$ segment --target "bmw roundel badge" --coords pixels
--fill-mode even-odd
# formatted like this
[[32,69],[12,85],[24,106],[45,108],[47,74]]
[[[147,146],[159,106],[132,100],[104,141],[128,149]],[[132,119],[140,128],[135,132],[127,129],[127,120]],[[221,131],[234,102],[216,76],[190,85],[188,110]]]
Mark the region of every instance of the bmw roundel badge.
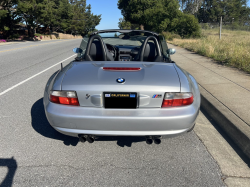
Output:
[[125,79],[123,78],[119,78],[115,80],[119,83],[124,83],[125,81]]

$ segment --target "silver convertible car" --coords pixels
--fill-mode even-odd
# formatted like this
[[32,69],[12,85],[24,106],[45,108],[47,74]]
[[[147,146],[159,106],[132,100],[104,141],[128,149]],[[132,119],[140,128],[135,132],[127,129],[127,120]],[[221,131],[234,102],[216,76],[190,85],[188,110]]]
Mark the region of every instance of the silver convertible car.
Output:
[[189,73],[179,67],[175,62],[171,60],[170,55],[175,54],[175,49],[168,49],[166,42],[163,36],[154,32],[141,30],[120,30],[102,30],[94,32],[87,37],[83,38],[79,48],[72,49],[77,53],[76,59],[52,75],[47,82],[44,94],[44,106],[46,115],[49,122],[54,129],[66,135],[78,137],[81,142],[87,141],[93,143],[95,139],[101,136],[143,136],[148,144],[154,143],[159,144],[162,137],[173,136],[192,131],[199,112],[200,104],[200,92],[196,81]]

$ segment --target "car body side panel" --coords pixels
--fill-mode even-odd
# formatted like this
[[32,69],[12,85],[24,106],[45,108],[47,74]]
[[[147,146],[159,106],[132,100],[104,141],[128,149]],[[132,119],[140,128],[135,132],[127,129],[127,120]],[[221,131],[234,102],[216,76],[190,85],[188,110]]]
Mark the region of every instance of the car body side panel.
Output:
[[189,78],[187,77],[186,72],[183,71],[179,66],[175,64],[175,68],[178,74],[180,81],[181,85],[180,83],[180,92],[190,92],[192,88],[191,87],[191,83]]
[[201,101],[199,88],[197,83],[193,76],[189,73],[181,68],[177,65],[175,63],[175,67],[180,79],[181,85],[181,92],[191,92],[193,93],[196,106],[199,110],[200,106]]
[[72,62],[70,63],[61,70],[59,72],[53,82],[53,85],[51,90],[62,90],[62,85],[61,87],[63,79],[65,75],[65,74],[70,67],[72,66]]
[[48,92],[52,89],[53,83],[56,77],[59,72],[59,70],[57,71],[53,74],[51,76],[47,82],[45,88],[45,92],[50,93]]

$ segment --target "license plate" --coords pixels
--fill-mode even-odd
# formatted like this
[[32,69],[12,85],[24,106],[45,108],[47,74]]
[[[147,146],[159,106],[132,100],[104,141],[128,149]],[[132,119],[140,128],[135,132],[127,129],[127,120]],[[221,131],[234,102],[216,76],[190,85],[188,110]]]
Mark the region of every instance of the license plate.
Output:
[[137,106],[137,93],[133,92],[105,92],[103,93],[104,99],[104,107],[107,108],[112,108],[129,109],[136,108]]

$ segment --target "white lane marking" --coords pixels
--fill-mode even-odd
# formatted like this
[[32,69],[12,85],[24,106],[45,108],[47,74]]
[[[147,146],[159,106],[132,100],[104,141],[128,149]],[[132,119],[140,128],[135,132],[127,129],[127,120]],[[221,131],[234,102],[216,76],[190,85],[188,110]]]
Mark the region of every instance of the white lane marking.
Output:
[[47,68],[44,70],[30,77],[19,83],[15,85],[0,93],[0,96],[6,93],[22,84],[41,74],[50,69],[63,62],[77,55],[75,54],[71,56],[53,65],[48,68]]
[[0,116],[0,120],[2,118],[8,118],[12,116]]

